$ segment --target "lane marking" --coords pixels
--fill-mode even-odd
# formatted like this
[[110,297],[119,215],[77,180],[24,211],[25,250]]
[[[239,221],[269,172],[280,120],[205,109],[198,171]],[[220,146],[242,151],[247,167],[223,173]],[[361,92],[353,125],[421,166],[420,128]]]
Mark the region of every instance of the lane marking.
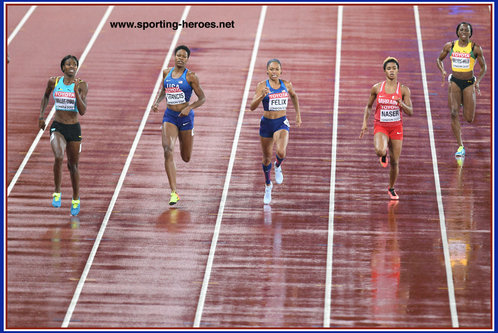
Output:
[[233,142],[223,190],[212,240],[210,251],[206,265],[206,269],[200,294],[194,322],[194,327],[199,327],[202,315],[213,263],[217,243],[220,230],[223,213],[227,196],[239,138],[243,121],[245,111],[253,74],[261,37],[267,9],[267,6],[262,6],[256,35],[252,53],[251,60],[247,77],[236,129]]
[[[28,152],[22,162],[13,178],[10,183],[8,187],[7,196],[9,196],[18,179],[19,178],[29,159],[33,153],[45,130],[40,129]],[[114,7],[115,6],[109,6],[96,29],[85,49],[80,57],[78,70],[78,72],[85,60],[93,45]],[[52,118],[55,113],[55,106],[53,106],[50,112],[45,121],[47,125],[45,129],[49,127],[49,124]]]
[[341,60],[342,34],[343,6],[339,6],[338,9],[337,30],[336,51],[335,77],[334,94],[333,119],[332,136],[331,172],[330,198],[329,203],[329,221],[328,230],[327,253],[326,275],[325,290],[324,315],[323,326],[327,328],[330,327],[331,303],[332,278],[333,250],[334,219],[335,199],[336,160],[337,144],[337,128],[339,105],[339,92]]
[[[162,71],[161,69],[157,79],[140,125],[124,166],[112,198],[104,218],[92,249],[89,255],[88,259],[77,286],[61,327],[67,329],[83,287],[86,280],[105,230],[111,214],[113,213],[113,209],[126,176],[128,170],[139,142],[142,133],[144,128],[158,89],[162,81]],[[169,50],[165,58],[162,68],[166,68],[173,53],[182,30],[181,24],[176,31],[170,45]],[[186,20],[191,7],[186,5],[181,20]]]
[[25,23],[29,18],[36,8],[38,6],[34,5],[36,6],[31,6],[19,23],[13,31],[10,36],[9,36],[7,45],[9,45],[11,42],[15,37]]
[[414,6],[414,12],[418,45],[421,70],[422,79],[424,94],[429,134],[433,167],[434,176],[439,214],[440,226],[447,280],[449,301],[452,324],[455,328],[459,327],[457,310],[454,291],[453,278],[451,266],[449,249],[445,222],[445,218],[441,192],[435,143],[434,137],[430,104],[426,75],[424,55],[420,25],[418,6]]

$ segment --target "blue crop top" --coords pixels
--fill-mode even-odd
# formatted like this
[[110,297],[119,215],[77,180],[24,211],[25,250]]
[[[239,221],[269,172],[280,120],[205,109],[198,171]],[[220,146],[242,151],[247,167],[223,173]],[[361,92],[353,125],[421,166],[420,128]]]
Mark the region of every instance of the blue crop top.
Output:
[[55,103],[55,109],[57,110],[78,112],[75,95],[74,88],[74,82],[69,85],[65,85],[63,76],[56,79],[56,84],[53,92],[53,96]]
[[270,84],[268,79],[265,84],[271,91],[264,97],[262,101],[264,110],[267,111],[279,111],[286,110],[288,102],[288,97],[289,95],[286,87],[282,80],[280,80],[280,87],[277,89],[273,89]]
[[173,67],[169,72],[164,81],[163,84],[167,101],[167,104],[172,105],[182,104],[188,102],[189,102],[192,92],[192,88],[188,82],[186,77],[188,70],[186,67],[183,73],[180,77],[176,79],[171,76],[174,69]]

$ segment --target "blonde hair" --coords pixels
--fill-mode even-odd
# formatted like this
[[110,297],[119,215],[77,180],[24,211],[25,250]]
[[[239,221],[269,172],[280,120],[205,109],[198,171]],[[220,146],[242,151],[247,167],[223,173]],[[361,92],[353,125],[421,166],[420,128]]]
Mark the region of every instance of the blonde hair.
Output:
[[394,57],[390,56],[386,58],[383,62],[383,68],[385,71],[387,63],[392,62],[396,63],[396,64],[399,70],[399,63],[397,59]]

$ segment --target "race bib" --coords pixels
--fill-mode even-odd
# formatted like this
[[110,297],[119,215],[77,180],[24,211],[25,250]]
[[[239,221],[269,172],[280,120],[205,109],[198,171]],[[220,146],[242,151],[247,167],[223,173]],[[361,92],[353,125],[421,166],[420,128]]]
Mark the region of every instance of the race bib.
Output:
[[75,94],[74,92],[70,92],[56,91],[54,95],[55,106],[56,110],[70,111],[74,111],[76,102]]
[[288,101],[288,93],[284,91],[284,92],[272,94],[269,95],[269,103],[268,105],[269,111],[279,111],[286,110]]
[[470,69],[470,54],[468,53],[457,53],[453,52],[451,60],[452,60],[452,67],[456,69]]
[[391,106],[392,107],[386,106],[385,106],[380,109],[380,121],[383,122],[394,122],[399,121],[401,120],[401,116],[399,107]]
[[184,92],[177,87],[167,87],[169,88],[165,88],[166,100],[167,98],[167,104],[173,105],[186,103],[185,95]]

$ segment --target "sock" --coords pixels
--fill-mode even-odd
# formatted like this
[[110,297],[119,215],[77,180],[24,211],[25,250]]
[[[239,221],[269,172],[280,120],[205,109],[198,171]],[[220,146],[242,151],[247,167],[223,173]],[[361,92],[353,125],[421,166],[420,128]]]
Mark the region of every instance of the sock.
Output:
[[382,162],[385,163],[386,162],[387,154],[386,152],[386,155],[382,156]]
[[265,180],[267,185],[269,185],[271,182],[270,177],[270,173],[272,164],[270,162],[270,164],[266,166],[263,164],[262,163],[264,173],[265,175]]
[[276,159],[277,159],[276,163],[276,167],[280,167],[281,164],[285,158],[281,158],[277,155],[276,154]]

